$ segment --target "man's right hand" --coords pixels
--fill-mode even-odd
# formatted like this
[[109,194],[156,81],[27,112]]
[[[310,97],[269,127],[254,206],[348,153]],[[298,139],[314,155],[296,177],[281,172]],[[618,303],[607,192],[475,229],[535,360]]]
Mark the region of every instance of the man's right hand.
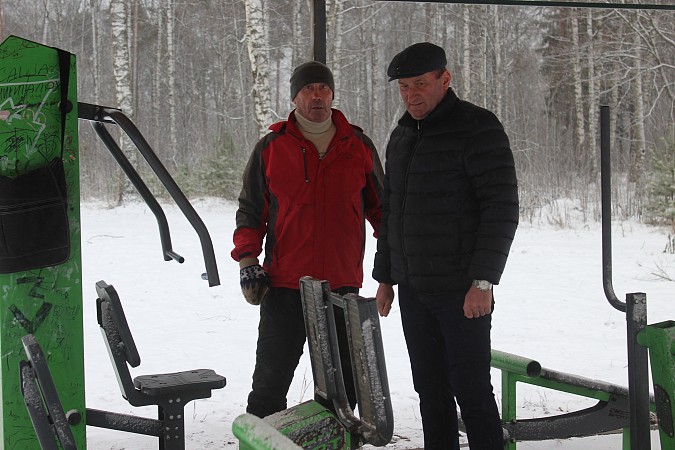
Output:
[[253,264],[240,269],[240,283],[243,295],[247,302],[253,305],[259,305],[269,290],[270,279],[264,269],[258,264]]
[[377,291],[376,298],[377,305],[380,316],[384,317],[388,316],[391,309],[394,298],[394,293],[393,286],[389,284],[384,283],[380,283]]

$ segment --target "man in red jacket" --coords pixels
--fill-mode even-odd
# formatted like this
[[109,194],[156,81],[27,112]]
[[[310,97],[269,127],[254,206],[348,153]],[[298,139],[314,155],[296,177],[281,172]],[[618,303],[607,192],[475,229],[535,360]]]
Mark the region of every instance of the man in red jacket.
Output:
[[[331,107],[334,96],[334,83],[331,71],[322,63],[313,61],[297,66],[290,79],[291,98],[295,108],[286,120],[273,124],[270,132],[256,144],[243,175],[243,187],[240,195],[231,255],[239,263],[242,291],[247,302],[260,306],[256,364],[246,412],[263,417],[287,408],[287,394],[306,339],[298,279],[304,275],[329,281],[332,291],[342,294],[357,292],[362,285],[366,231],[365,218],[371,223],[376,235],[379,228],[383,170],[375,146],[360,128],[350,124],[340,111]],[[345,332],[339,337],[346,390],[352,407],[356,402]],[[258,259],[265,240],[264,259],[261,266]],[[335,319],[344,320],[341,313]]]

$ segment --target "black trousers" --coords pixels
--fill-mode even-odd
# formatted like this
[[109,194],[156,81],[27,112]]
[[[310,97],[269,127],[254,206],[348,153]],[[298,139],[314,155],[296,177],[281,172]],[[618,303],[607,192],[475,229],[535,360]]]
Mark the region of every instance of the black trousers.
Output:
[[[287,394],[302,353],[306,338],[305,326],[299,289],[272,288],[260,306],[260,317],[256,355],[256,363],[246,411],[259,417],[263,417],[287,409]],[[356,406],[356,397],[344,318],[344,314],[341,308],[335,307],[335,316],[338,333],[338,341],[347,397],[352,408]],[[347,287],[333,290],[339,294],[358,293],[357,288]],[[326,405],[321,398],[316,399],[325,406],[332,409],[332,405]]]
[[490,341],[491,315],[470,319],[465,318],[463,314],[464,293],[440,295],[419,295],[403,285],[398,287],[402,323],[411,363],[414,387],[420,398],[420,411],[422,419],[425,450],[459,450],[457,411],[458,404],[465,425],[471,450],[504,450],[501,421],[493,393],[490,374]]

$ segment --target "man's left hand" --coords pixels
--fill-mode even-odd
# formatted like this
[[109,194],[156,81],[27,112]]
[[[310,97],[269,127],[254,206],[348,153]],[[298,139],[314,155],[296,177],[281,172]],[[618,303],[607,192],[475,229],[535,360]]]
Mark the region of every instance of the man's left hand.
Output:
[[493,295],[492,290],[486,291],[482,291],[475,286],[471,286],[465,297],[465,300],[463,308],[465,317],[470,318],[478,318],[492,313],[492,301]]

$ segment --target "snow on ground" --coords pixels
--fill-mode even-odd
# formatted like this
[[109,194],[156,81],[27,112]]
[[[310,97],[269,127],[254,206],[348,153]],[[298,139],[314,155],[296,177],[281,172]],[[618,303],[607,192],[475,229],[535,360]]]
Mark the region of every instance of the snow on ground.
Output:
[[[244,411],[254,364],[258,309],[245,302],[239,289],[238,266],[229,256],[236,206],[230,202],[203,198],[192,203],[209,230],[215,247],[221,284],[211,288],[201,277],[204,267],[199,238],[176,206],[165,206],[174,250],[186,258],[185,264],[163,261],[156,219],[142,202],[111,209],[91,202],[82,206],[82,234],[86,395],[87,407],[151,417],[156,415],[155,407],[132,408],[121,396],[95,317],[95,282],[102,279],[116,287],[142,359],[141,365],[132,371],[132,376],[208,367],[227,377],[227,387],[215,391],[212,398],[191,402],[185,410],[187,449],[236,449],[238,441],[231,432],[232,421]],[[611,307],[603,294],[601,266],[601,234],[599,224],[582,224],[565,229],[524,223],[519,228],[502,282],[495,290],[496,308],[493,320],[493,348],[535,359],[547,368],[627,386],[626,326],[625,315]],[[675,318],[672,298],[675,284],[657,275],[665,272],[675,279],[675,255],[663,253],[668,232],[627,221],[613,224],[613,275],[615,294],[622,301],[629,292],[647,292],[649,324]],[[394,442],[386,448],[407,449],[423,447],[421,427],[397,305],[381,322],[395,422]],[[594,403],[584,398],[519,383],[518,388],[518,417],[537,417],[576,410]],[[88,427],[88,449],[135,450],[157,448],[156,438]],[[519,449],[560,450],[584,449],[597,450],[621,449],[620,434],[590,438],[517,444]],[[311,367],[306,351],[289,392],[289,406],[312,398]],[[370,278],[375,242],[371,237],[367,243],[363,296],[374,296],[377,284]],[[500,398],[500,371],[493,371],[493,382],[498,402]],[[655,431],[652,448],[660,449]]]

